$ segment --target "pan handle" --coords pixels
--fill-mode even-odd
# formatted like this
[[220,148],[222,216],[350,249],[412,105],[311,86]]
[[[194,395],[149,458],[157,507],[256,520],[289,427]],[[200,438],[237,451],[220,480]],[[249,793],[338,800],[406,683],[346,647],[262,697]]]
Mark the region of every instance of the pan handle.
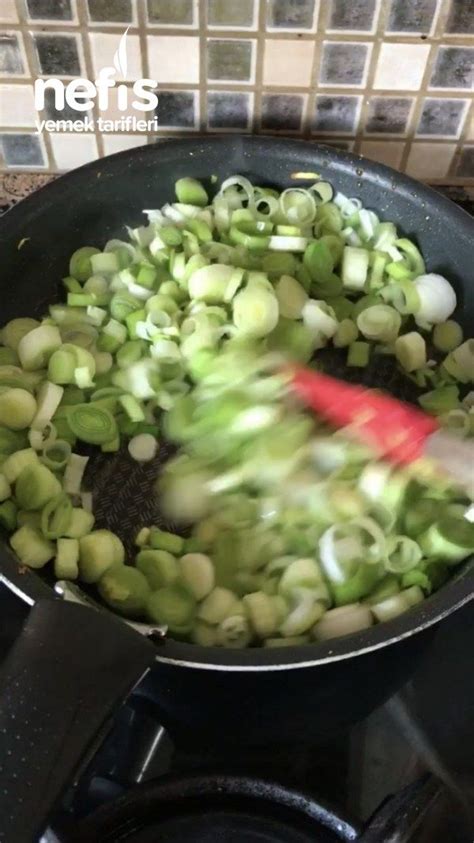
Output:
[[83,606],[54,599],[41,599],[33,607],[26,621],[21,635],[12,648],[0,674],[0,843],[34,843],[45,828],[51,811],[67,785],[71,783],[80,764],[86,762],[103,737],[115,710],[151,666],[156,656],[155,646],[113,616]]

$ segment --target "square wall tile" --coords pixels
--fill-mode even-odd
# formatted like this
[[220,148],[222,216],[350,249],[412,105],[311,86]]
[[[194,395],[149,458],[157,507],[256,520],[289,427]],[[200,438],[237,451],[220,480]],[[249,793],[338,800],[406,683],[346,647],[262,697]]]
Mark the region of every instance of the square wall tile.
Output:
[[256,23],[256,15],[258,4],[258,0],[229,0],[207,0],[207,19],[209,28],[254,28]]
[[456,176],[463,177],[474,178],[474,146],[467,146],[461,151],[456,170]]
[[430,81],[429,86],[433,88],[442,88],[449,89],[454,88],[467,89],[472,88],[474,80],[474,48],[464,47],[440,47],[437,56],[436,61]]
[[456,148],[456,144],[413,143],[406,166],[406,172],[413,177],[420,179],[443,178],[447,176]]
[[376,0],[352,0],[352,2],[347,2],[347,0],[331,0],[330,5],[330,11],[327,29],[329,31],[366,32],[370,32],[374,29],[377,4]]
[[122,151],[145,145],[147,144],[147,135],[110,134],[106,132],[103,136],[104,155],[110,155]]
[[451,0],[451,7],[450,12],[444,32],[451,34],[463,34],[472,35],[474,32],[474,4],[469,0]]
[[56,165],[59,170],[69,170],[80,166],[98,158],[98,151],[95,136],[91,134],[51,134],[50,138]]
[[267,28],[291,31],[298,30],[305,31],[311,31],[315,29],[316,4],[315,0],[268,0],[267,5]]
[[443,98],[445,99],[426,98],[424,101],[422,111],[416,133],[421,136],[458,137],[461,131],[469,103],[469,100]]
[[433,26],[438,0],[391,0],[390,13],[387,27],[387,31],[391,33],[407,33],[409,34],[430,33]]
[[1,134],[0,141],[4,159],[7,166],[12,167],[40,167],[42,168],[46,166],[43,144],[39,137],[34,134]]
[[207,78],[212,81],[233,81],[252,82],[254,75],[254,50],[255,44],[254,40],[224,39],[207,39]]
[[329,96],[321,95],[316,98],[315,112],[311,131],[338,134],[355,134],[361,106],[361,97],[355,96]]
[[0,127],[12,126],[33,127],[38,116],[35,107],[34,100],[33,85],[6,85],[0,85]]
[[254,96],[247,93],[235,92],[213,91],[208,93],[207,105],[208,115],[208,129],[223,129],[246,130],[250,129],[251,119],[251,107]]
[[17,34],[11,33],[0,33],[0,74],[5,75],[23,75],[25,71],[24,63]]
[[385,141],[372,141],[366,140],[362,142],[360,150],[361,155],[372,160],[397,170],[399,170],[405,147],[405,142]]
[[158,88],[158,105],[155,111],[158,121],[159,128],[185,128],[192,129],[197,127],[198,120],[197,113],[196,92],[190,91],[164,91]]
[[131,0],[87,0],[89,18],[91,22],[130,23],[133,19],[133,12]]
[[15,0],[3,0],[0,4],[0,20],[5,22],[14,23],[18,21],[18,16],[15,3]]
[[190,27],[195,25],[195,7],[194,0],[147,0],[147,11],[148,21],[152,24],[162,26],[171,26],[176,27],[185,26]]
[[199,83],[199,38],[192,36],[160,36],[147,36],[150,78],[154,79],[159,83]]
[[26,4],[28,17],[32,20],[70,21],[74,18],[71,4],[71,0],[26,0]]
[[309,85],[311,81],[312,64],[315,46],[313,41],[281,40],[265,39],[263,70],[263,81],[264,85],[293,86],[304,87]]
[[[121,38],[121,34],[108,34],[100,32],[91,32],[89,36],[94,71],[97,75],[101,69],[106,66],[110,66],[114,67],[114,57],[119,47]],[[121,71],[116,74],[116,79],[125,80],[135,80],[143,76],[142,62],[139,37],[140,36],[127,34],[125,41],[126,62],[124,67],[121,67]]]
[[324,42],[320,68],[319,83],[325,85],[350,87],[361,86],[365,81],[367,72],[369,52],[371,45],[357,42]]
[[418,90],[421,85],[430,49],[429,45],[383,43],[379,55],[373,86],[376,89],[403,90]]
[[35,44],[41,74],[56,76],[81,76],[81,63],[79,57],[78,39],[76,35],[70,34],[47,34],[33,33],[33,39]]
[[263,94],[261,105],[261,126],[263,130],[294,131],[301,131],[302,123],[303,110],[305,99],[302,95],[296,94],[283,94]]
[[369,102],[369,106],[365,128],[365,132],[372,134],[378,133],[401,134],[406,134],[408,122],[413,103],[413,98],[395,97],[372,97]]

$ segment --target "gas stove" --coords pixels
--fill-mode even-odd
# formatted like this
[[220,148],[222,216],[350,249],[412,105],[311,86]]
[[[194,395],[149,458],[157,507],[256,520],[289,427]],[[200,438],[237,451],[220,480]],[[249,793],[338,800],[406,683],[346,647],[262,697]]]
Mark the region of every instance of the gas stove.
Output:
[[[104,841],[126,843],[184,843],[276,841],[288,842],[358,840],[368,843],[471,843],[474,829],[469,827],[469,812],[474,792],[474,681],[472,667],[474,628],[472,608],[468,605],[446,620],[437,631],[429,653],[409,684],[363,721],[344,734],[317,744],[288,744],[283,733],[279,743],[242,749],[199,744],[199,739],[191,745],[178,734],[168,734],[160,723],[158,712],[142,684],[138,686],[116,716],[110,733],[56,810],[42,843],[61,843]],[[0,659],[4,657],[20,629],[27,610],[6,588],[0,588]]]

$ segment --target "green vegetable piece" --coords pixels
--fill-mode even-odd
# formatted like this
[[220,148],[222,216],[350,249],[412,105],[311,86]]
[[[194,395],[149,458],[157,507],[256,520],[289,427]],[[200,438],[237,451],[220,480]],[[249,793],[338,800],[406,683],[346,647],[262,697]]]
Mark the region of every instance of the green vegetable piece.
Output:
[[15,496],[19,507],[27,511],[32,511],[40,509],[50,500],[61,493],[61,484],[52,471],[45,466],[40,464],[25,466],[16,481],[15,492]]
[[97,407],[93,404],[82,404],[71,407],[68,413],[67,420],[69,426],[73,434],[86,443],[99,445],[112,441],[117,437],[118,432],[116,423],[114,418],[110,412],[104,408]]
[[108,569],[115,565],[122,564],[125,558],[125,549],[120,539],[113,532],[106,530],[98,530],[80,538],[79,543],[80,547],[79,568],[81,579],[87,583],[96,583]]
[[13,500],[6,500],[0,504],[0,526],[7,530],[8,532],[12,532],[15,528],[17,524],[17,507]]
[[327,284],[330,280],[333,274],[335,263],[334,257],[328,243],[321,240],[310,243],[306,248],[303,258],[304,265],[310,273],[312,281],[316,284]]
[[178,201],[185,204],[197,205],[203,207],[207,205],[209,201],[208,194],[200,181],[190,177],[184,177],[177,180],[175,184],[175,190]]
[[91,261],[91,257],[100,253],[98,248],[88,246],[84,246],[76,250],[71,256],[69,266],[69,272],[71,276],[81,282],[85,282],[93,273]]
[[98,591],[104,601],[115,611],[128,617],[137,617],[144,613],[147,601],[150,596],[150,587],[145,576],[140,571],[133,567],[125,565],[114,565],[105,572],[98,583]]
[[17,530],[10,538],[10,545],[22,563],[31,568],[42,568],[55,554],[55,545],[43,537],[41,533],[36,529],[28,525],[24,525]]
[[180,536],[169,532],[163,531],[157,527],[152,527],[150,533],[150,544],[152,548],[167,551],[171,554],[178,556],[183,552],[184,543],[184,539]]
[[196,608],[195,600],[186,589],[178,585],[170,585],[154,592],[148,597],[146,605],[146,612],[150,621],[167,626],[171,634],[175,633],[181,635],[191,630]]
[[349,344],[347,359],[347,365],[351,367],[365,367],[368,365],[370,357],[370,344],[362,341],[356,341]]
[[57,548],[56,557],[54,563],[54,567],[55,577],[60,580],[77,580],[79,573],[78,563],[79,557],[79,543],[77,539],[63,538],[59,538],[57,542]]
[[152,590],[154,591],[171,584],[178,578],[179,572],[176,559],[171,553],[163,550],[143,549],[137,555],[135,561],[136,566],[146,578]]

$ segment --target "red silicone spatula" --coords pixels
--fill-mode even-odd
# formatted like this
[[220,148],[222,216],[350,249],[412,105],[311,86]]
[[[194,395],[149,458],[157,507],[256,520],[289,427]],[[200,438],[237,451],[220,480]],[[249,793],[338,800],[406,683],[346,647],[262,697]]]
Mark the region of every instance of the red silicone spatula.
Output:
[[303,367],[292,368],[292,386],[301,400],[337,428],[349,428],[352,435],[374,448],[379,455],[394,463],[409,464],[422,457],[429,458],[433,465],[447,473],[459,484],[471,490],[474,485],[474,445],[442,431],[437,420],[414,407],[398,400],[387,394],[361,386],[350,384]]

